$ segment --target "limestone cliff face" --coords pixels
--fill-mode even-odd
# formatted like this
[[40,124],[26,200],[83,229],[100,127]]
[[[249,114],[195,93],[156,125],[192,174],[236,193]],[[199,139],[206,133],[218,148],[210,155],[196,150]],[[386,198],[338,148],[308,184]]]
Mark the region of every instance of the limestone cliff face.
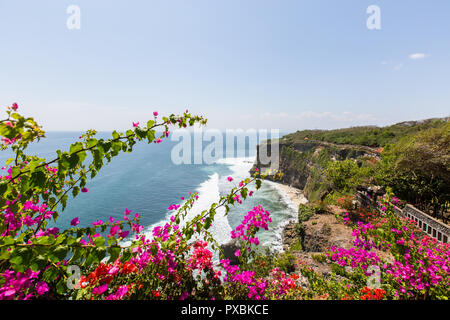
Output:
[[[287,138],[278,139],[279,153],[279,159],[278,163],[279,169],[282,173],[281,178],[277,178],[276,181],[304,190],[305,196],[310,200],[318,200],[326,193],[329,188],[324,181],[323,171],[330,160],[336,160],[355,159],[361,156],[379,157],[379,154],[373,149],[367,147],[348,145],[340,145],[326,142],[305,140],[305,141],[294,143]],[[254,173],[257,167],[260,172],[264,173],[267,168],[261,161],[261,152],[268,154],[272,154],[272,148],[277,145],[269,140],[265,142],[257,147],[257,160],[250,173]],[[275,180],[273,176],[269,175],[266,179]]]

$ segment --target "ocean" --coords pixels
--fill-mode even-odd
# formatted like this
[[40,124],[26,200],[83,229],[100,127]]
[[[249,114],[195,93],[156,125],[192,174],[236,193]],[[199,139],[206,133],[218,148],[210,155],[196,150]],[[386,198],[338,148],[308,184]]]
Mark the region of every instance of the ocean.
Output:
[[[148,144],[144,141],[136,144],[130,154],[121,154],[105,165],[92,180],[88,180],[87,187],[89,192],[79,194],[74,200],[70,194],[66,209],[61,212],[57,222],[50,225],[63,229],[68,228],[73,217],[79,217],[81,227],[90,225],[94,221],[101,219],[106,222],[110,216],[121,219],[126,208],[141,215],[141,224],[145,226],[145,232],[150,235],[153,227],[163,224],[169,219],[171,212],[167,211],[170,204],[182,204],[181,197],[189,198],[188,191],[198,191],[199,197],[190,214],[192,216],[206,209],[222,195],[226,195],[231,189],[234,183],[249,176],[249,171],[255,160],[256,151],[247,145],[243,146],[246,156],[221,158],[210,164],[174,164],[171,158],[171,153],[178,141],[172,141],[168,138],[159,144]],[[212,233],[217,241],[222,245],[230,240],[230,232],[239,225],[246,213],[254,206],[259,204],[271,213],[272,222],[268,231],[262,230],[258,235],[262,246],[277,251],[282,251],[281,233],[285,225],[297,217],[297,208],[275,182],[264,181],[261,188],[241,204],[232,207],[227,216],[219,211],[212,226]],[[45,138],[29,147],[27,154],[44,157],[48,160],[55,158],[57,149],[68,150],[70,144],[78,140],[80,132],[47,132]],[[12,155],[2,150],[0,154],[0,167],[3,167],[7,159]],[[97,137],[110,138],[110,133],[100,132]],[[193,148],[192,157],[198,152],[203,152]],[[235,180],[230,183],[227,179],[229,175]]]

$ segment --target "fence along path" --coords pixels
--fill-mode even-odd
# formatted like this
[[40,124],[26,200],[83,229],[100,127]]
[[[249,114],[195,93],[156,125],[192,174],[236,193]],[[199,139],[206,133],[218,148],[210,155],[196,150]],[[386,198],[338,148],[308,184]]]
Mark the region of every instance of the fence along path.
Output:
[[[394,205],[394,211],[397,215],[414,220],[417,224],[418,228],[431,237],[436,239],[444,243],[448,243],[450,239],[450,227],[447,225],[437,220],[413,206],[409,204],[402,209],[399,208]],[[361,191],[357,191],[356,195],[356,199],[362,206],[366,207],[368,206],[377,210],[382,211],[378,204],[377,197],[375,196],[371,198],[366,192]]]

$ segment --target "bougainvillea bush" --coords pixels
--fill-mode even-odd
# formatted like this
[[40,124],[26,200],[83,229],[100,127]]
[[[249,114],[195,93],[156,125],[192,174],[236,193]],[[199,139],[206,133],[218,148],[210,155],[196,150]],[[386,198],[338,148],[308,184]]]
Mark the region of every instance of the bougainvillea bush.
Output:
[[[381,212],[369,214],[369,210],[358,210],[346,214],[343,220],[345,224],[350,225],[353,229],[352,247],[348,249],[333,247],[329,247],[325,255],[334,268],[335,272],[344,278],[350,280],[347,288],[337,292],[335,298],[386,299],[443,299],[447,300],[450,296],[450,245],[429,237],[418,228],[414,220],[397,216],[394,212],[392,203],[396,202],[389,191],[384,200]],[[365,287],[369,282],[373,288]],[[363,295],[357,296],[362,291]],[[349,295],[353,291],[353,296]]]

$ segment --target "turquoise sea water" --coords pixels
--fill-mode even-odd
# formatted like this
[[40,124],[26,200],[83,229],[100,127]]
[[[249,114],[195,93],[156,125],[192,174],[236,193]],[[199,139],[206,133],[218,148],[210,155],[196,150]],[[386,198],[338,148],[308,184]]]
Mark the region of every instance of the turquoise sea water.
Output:
[[[150,233],[153,227],[168,220],[169,216],[168,205],[182,202],[181,197],[188,198],[188,191],[199,191],[199,198],[190,214],[194,215],[208,208],[212,202],[218,201],[219,196],[227,194],[233,186],[234,182],[249,176],[248,172],[255,160],[255,150],[250,150],[245,146],[245,157],[220,159],[210,165],[186,164],[176,165],[171,160],[171,151],[178,142],[167,139],[161,143],[148,145],[144,142],[136,144],[131,154],[121,154],[103,167],[95,178],[87,182],[88,193],[81,193],[74,199],[69,198],[67,208],[61,214],[55,226],[63,229],[69,227],[71,219],[79,216],[80,226],[86,226],[98,219],[107,220],[110,216],[121,220],[125,207],[141,215],[141,222],[146,228],[146,232]],[[254,206],[260,204],[271,213],[272,221],[269,231],[260,232],[259,236],[262,244],[275,250],[281,250],[281,235],[282,227],[296,216],[296,208],[274,183],[266,181],[258,191],[241,205],[235,205],[226,217],[219,211],[211,230],[220,244],[230,240],[230,231],[238,225],[246,213]],[[28,153],[51,159],[55,158],[57,149],[67,150],[70,144],[78,140],[79,132],[47,132],[47,137],[28,149]],[[10,154],[2,151],[0,155],[0,166],[3,166]],[[99,137],[109,138],[109,133],[98,133]],[[235,179],[231,184],[227,180],[228,175]]]

